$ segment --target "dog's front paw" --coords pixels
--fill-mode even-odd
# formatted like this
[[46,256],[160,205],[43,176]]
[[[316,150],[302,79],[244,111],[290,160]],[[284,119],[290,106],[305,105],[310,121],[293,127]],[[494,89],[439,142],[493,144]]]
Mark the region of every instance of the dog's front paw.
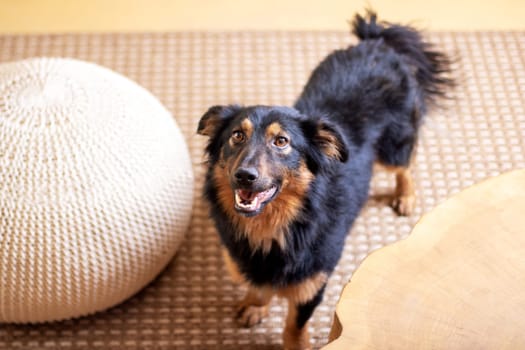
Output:
[[242,326],[247,327],[251,327],[261,322],[268,314],[268,306],[241,305],[238,310],[237,315],[237,320]]
[[398,215],[404,216],[408,216],[411,215],[415,207],[415,195],[411,194],[412,195],[403,195],[397,196],[393,199],[392,206],[394,210],[398,213]]

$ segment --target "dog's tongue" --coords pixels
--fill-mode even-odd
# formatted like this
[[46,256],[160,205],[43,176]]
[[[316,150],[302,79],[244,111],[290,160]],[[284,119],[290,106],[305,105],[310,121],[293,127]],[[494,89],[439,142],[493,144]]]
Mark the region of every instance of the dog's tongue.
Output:
[[273,187],[268,190],[260,192],[255,192],[241,189],[235,190],[235,204],[237,209],[243,212],[249,213],[258,211],[263,203],[267,200],[272,197],[277,188]]
[[238,190],[237,193],[242,200],[245,201],[253,201],[253,200],[257,195],[258,193],[245,190]]

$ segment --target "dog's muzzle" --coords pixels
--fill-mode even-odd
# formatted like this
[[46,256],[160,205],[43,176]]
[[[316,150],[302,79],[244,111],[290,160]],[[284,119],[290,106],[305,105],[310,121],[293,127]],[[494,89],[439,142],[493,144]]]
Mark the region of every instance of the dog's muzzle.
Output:
[[237,188],[234,192],[235,200],[235,209],[240,213],[246,216],[253,216],[259,214],[265,205],[273,199],[277,193],[277,186],[272,185],[263,189],[262,190],[259,184],[259,174],[256,168],[246,168],[240,167],[234,174],[235,183]]

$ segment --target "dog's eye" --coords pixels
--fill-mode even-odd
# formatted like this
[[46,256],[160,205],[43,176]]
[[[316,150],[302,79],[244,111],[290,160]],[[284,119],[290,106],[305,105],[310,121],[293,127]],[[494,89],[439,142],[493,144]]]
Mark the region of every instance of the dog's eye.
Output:
[[286,147],[289,143],[289,139],[283,136],[277,136],[274,141],[274,145],[280,148],[282,148]]
[[237,130],[233,132],[231,137],[233,142],[236,144],[238,144],[244,142],[246,137],[244,133],[242,131],[238,130]]

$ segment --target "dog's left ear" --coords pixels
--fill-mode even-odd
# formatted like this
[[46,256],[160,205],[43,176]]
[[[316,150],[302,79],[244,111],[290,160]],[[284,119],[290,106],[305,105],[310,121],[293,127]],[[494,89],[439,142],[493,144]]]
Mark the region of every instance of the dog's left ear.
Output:
[[216,133],[225,122],[237,114],[243,108],[237,105],[229,105],[227,106],[216,106],[210,107],[206,113],[202,116],[199,122],[197,132],[198,134],[213,137]]
[[314,142],[327,157],[343,162],[347,161],[349,151],[340,130],[337,126],[325,121],[321,120],[317,122],[315,134],[313,138]]

